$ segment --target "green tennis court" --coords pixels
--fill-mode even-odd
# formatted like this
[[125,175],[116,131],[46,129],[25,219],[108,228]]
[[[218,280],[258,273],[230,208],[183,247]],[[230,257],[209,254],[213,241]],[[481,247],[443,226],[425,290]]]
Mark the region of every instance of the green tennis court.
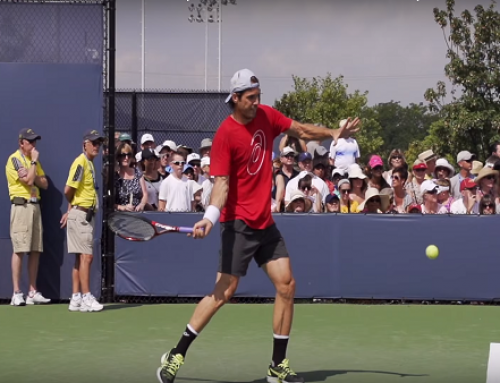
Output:
[[[296,314],[288,355],[293,369],[303,374],[307,382],[346,382],[465,383],[486,382],[486,372],[490,342],[500,341],[499,308],[492,306],[410,306],[326,304],[301,304],[296,306]],[[163,352],[176,344],[194,308],[192,304],[173,304],[169,305],[110,305],[102,313],[69,313],[66,305],[27,307],[0,306],[0,382],[13,383],[71,383],[90,382],[95,383],[156,382],[155,372]],[[176,382],[262,382],[271,356],[272,338],[272,304],[230,304],[223,308],[189,350],[185,365],[181,368]]]

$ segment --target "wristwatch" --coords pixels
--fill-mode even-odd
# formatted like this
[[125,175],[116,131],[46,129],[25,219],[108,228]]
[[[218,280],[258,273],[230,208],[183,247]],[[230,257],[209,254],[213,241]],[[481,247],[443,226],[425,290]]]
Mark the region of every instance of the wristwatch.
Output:
[[37,163],[37,161],[31,161],[32,166],[33,165],[36,165]]

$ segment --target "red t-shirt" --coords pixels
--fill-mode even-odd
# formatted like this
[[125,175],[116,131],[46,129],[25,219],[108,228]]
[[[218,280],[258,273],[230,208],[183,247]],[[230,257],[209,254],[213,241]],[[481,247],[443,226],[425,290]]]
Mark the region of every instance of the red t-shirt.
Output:
[[229,176],[229,188],[227,201],[225,207],[221,210],[220,223],[240,219],[253,229],[265,229],[274,223],[271,212],[272,170],[272,154],[273,142],[276,137],[290,128],[292,121],[277,110],[265,105],[259,105],[255,118],[248,125],[243,125],[230,116],[224,120],[214,136],[211,152],[211,176]]

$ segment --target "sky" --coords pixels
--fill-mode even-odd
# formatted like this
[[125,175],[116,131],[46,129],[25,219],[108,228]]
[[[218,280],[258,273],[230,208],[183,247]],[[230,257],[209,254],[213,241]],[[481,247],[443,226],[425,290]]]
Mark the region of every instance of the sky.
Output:
[[[326,76],[329,72],[334,77],[342,75],[349,91],[368,91],[368,105],[398,100],[402,105],[424,102],[424,92],[441,80],[445,82],[446,45],[441,28],[434,21],[433,8],[445,9],[446,0],[236,0],[237,4],[222,6],[221,40],[221,90],[228,90],[231,76],[238,70],[244,68],[252,69],[261,82],[262,102],[271,105],[285,93],[293,90],[292,75],[309,78]],[[196,7],[200,0],[144,0],[145,8],[144,82],[146,90],[204,90],[206,81],[208,90],[217,91],[219,86],[219,23],[200,23],[187,21],[190,15],[197,16],[197,11],[190,12],[188,7],[192,2]],[[117,0],[117,89],[142,89],[142,0]],[[466,9],[473,10],[478,3],[488,7],[489,0],[456,0],[456,13]]]

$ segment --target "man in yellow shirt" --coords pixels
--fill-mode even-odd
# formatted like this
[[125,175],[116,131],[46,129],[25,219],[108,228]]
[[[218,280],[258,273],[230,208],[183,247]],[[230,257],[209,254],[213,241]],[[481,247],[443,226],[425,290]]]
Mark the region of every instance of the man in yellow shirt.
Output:
[[69,311],[92,312],[101,311],[103,307],[90,292],[90,272],[93,259],[94,234],[95,220],[94,215],[98,208],[97,179],[93,161],[98,155],[104,139],[95,129],[85,132],[83,139],[83,153],[76,158],[71,166],[64,192],[69,203],[68,212],[64,214],[61,220],[62,227],[67,226],[67,237],[68,253],[75,254],[75,264],[72,272],[73,292],[69,307]]
[[[31,129],[23,129],[18,133],[19,149],[8,158],[6,165],[6,174],[11,204],[10,233],[13,248],[12,261],[13,296],[11,302],[11,306],[23,306],[27,304],[42,304],[49,303],[50,299],[45,299],[36,287],[40,254],[43,250],[43,233],[40,206],[40,188],[47,189],[48,183],[43,170],[39,162],[39,153],[36,148],[36,142],[42,138]],[[22,257],[25,253],[29,253],[28,267],[29,281],[29,293],[25,302],[20,285],[22,266]]]

